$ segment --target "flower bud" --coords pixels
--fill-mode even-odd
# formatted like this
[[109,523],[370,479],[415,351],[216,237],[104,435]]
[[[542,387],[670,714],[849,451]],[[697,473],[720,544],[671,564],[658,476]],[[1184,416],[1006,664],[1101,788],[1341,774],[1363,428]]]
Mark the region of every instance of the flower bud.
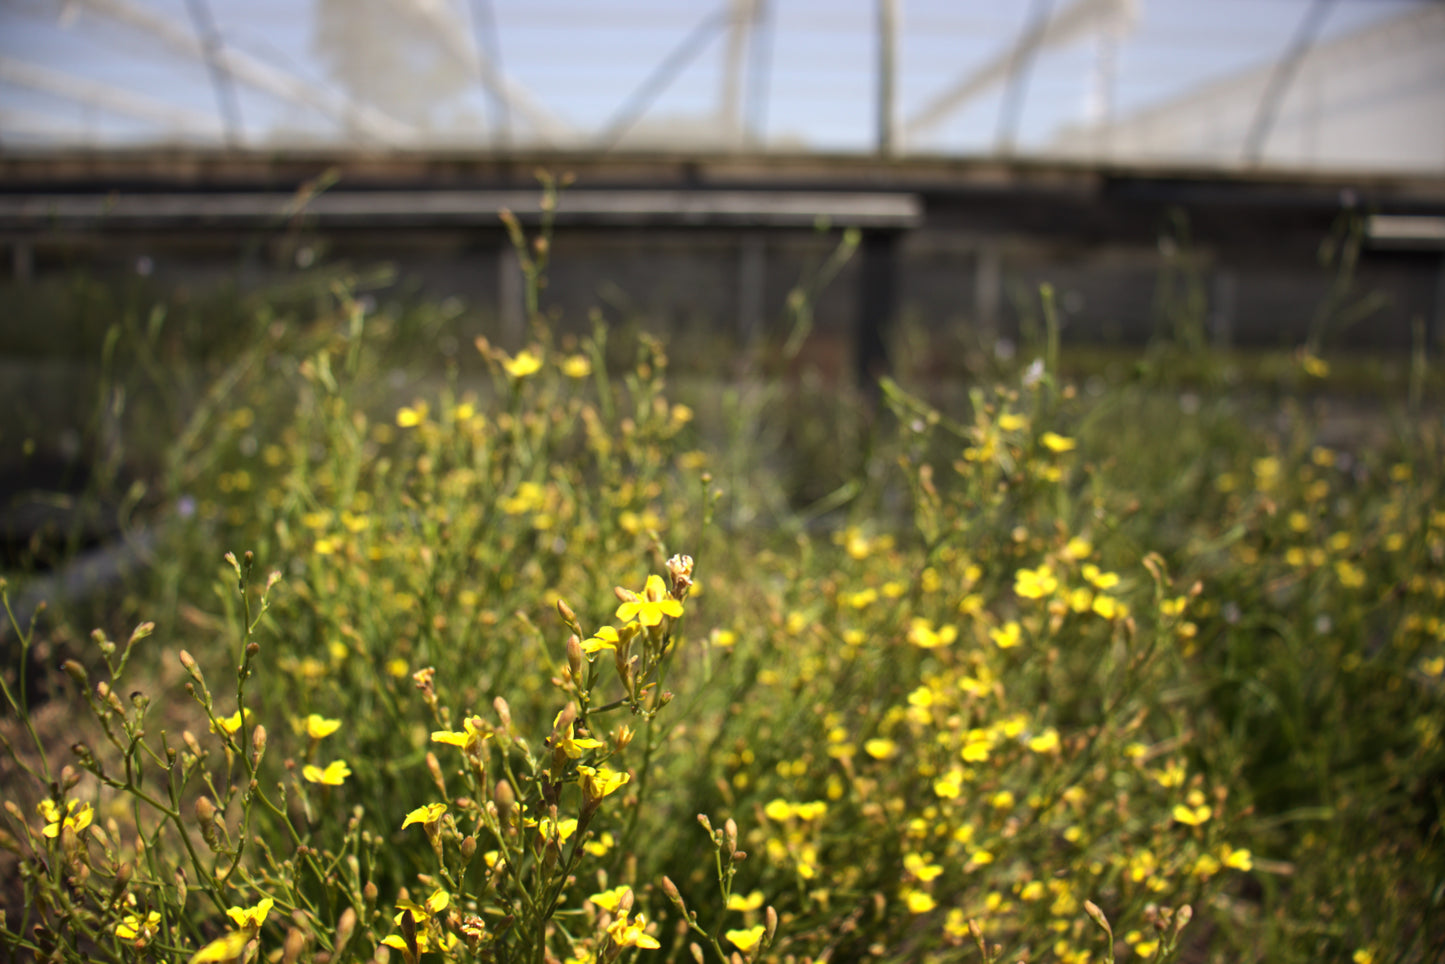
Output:
[[576,622],[576,614],[560,596],[557,600],[556,605],[558,612],[563,621],[570,627],[575,626]]
[[1101,929],[1112,939],[1113,935],[1111,926],[1100,908],[1090,900],[1085,900],[1083,905],[1086,912]]
[[85,689],[89,689],[89,685],[88,676],[83,666],[77,661],[73,659],[68,659],[62,665],[63,670],[70,676],[75,683]]
[[[334,953],[338,958],[341,954],[342,950],[349,941],[355,929],[357,918],[354,908],[349,907],[341,914],[334,937]],[[368,886],[375,887],[368,882]]]
[[305,934],[297,928],[291,928],[288,932],[283,945],[281,964],[294,964],[298,961],[305,946],[306,940]]
[[434,783],[438,788],[441,793],[445,796],[446,790],[444,777],[437,758],[434,753],[428,752],[425,759],[425,763]]
[[498,715],[504,729],[510,730],[512,723],[512,719],[509,706],[504,698],[498,696],[494,701],[493,706]]
[[569,636],[566,645],[567,660],[570,672],[574,680],[580,685],[583,681],[582,668],[584,657],[579,638],[575,633]]
[[729,855],[735,853],[737,848],[738,828],[734,819],[728,818],[724,826],[724,844]]
[[261,759],[264,754],[267,743],[267,732],[264,725],[258,724],[253,732],[253,737],[252,741],[254,754],[253,761],[255,765],[259,765]]
[[776,932],[778,924],[778,914],[772,905],[766,907],[764,920],[765,926],[765,940],[769,945],[773,942]]
[[500,818],[503,823],[509,822],[511,812],[516,802],[515,794],[507,780],[498,780],[493,792],[493,799],[498,808]]

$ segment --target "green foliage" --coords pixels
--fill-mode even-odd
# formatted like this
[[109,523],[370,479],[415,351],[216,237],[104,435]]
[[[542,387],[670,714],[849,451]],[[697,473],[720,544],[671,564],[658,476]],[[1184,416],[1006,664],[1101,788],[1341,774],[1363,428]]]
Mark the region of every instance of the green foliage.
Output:
[[[673,402],[660,342],[556,337],[537,318],[548,239],[525,243],[533,340],[507,351],[482,339],[440,379],[391,378],[392,348],[416,330],[370,314],[343,284],[305,324],[266,323],[176,424],[152,487],[158,530],[157,563],[135,604],[148,620],[122,646],[99,632],[63,666],[74,687],[62,741],[51,738],[25,671],[5,678],[7,905],[0,936],[14,956],[56,960],[615,961],[623,957],[904,961],[1427,960],[1440,944],[1445,694],[1445,435],[1424,416],[1397,424],[1391,437],[1323,445],[1319,420],[1298,410],[1268,425],[1227,394],[1182,395],[1163,372],[1082,394],[1064,380],[1052,324],[1042,359],[948,406],[886,381],[879,411],[833,409],[833,423],[769,431],[784,391],[771,382]],[[800,444],[812,459],[842,439],[851,451],[820,467],[794,513],[769,478]],[[50,643],[17,624],[21,667]]]

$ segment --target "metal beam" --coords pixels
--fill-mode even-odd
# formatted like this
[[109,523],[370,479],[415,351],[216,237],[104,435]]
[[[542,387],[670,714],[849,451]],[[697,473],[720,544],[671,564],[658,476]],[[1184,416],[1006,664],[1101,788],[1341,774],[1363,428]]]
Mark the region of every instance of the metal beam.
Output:
[[575,131],[548,111],[524,88],[504,76],[490,57],[486,56],[477,44],[469,40],[470,35],[452,9],[438,0],[392,0],[396,5],[419,15],[433,30],[447,55],[460,65],[509,111],[525,118],[544,139],[556,141],[575,137]]
[[174,106],[144,95],[126,91],[111,85],[90,80],[0,54],[0,81],[40,91],[82,104],[183,132],[216,137],[222,132],[216,118],[203,112]]
[[241,146],[244,134],[240,110],[230,75],[220,67],[217,56],[222,47],[207,0],[187,0],[187,7],[204,48],[206,66],[216,92],[218,107],[228,145],[232,147]]
[[[232,48],[217,50],[215,60],[218,66],[237,80],[284,100],[309,107],[340,122],[347,127],[389,144],[400,144],[415,136],[416,129],[377,110],[256,59]],[[206,59],[206,48],[194,35],[151,10],[130,0],[68,0],[91,11],[150,35],[175,50],[201,61]]]
[[1260,99],[1257,112],[1244,140],[1243,155],[1246,163],[1257,164],[1262,158],[1265,144],[1279,108],[1299,68],[1333,7],[1335,0],[1312,0],[1287,50],[1272,72],[1267,86]]
[[1021,59],[1031,57],[1043,48],[1065,44],[1102,27],[1117,29],[1117,24],[1131,22],[1138,0],[1076,0],[1070,5],[1026,32],[1019,40],[936,96],[904,124],[905,138],[934,128],[960,107],[1007,79]]
[[700,52],[729,18],[729,10],[726,4],[701,20],[645,79],[613,116],[597,139],[597,148],[603,151],[611,150],[646,112],[656,98],[668,88],[678,75]]
[[891,156],[897,150],[896,125],[896,58],[898,43],[898,0],[877,0],[877,38],[878,50],[877,73],[877,136],[876,149],[880,156]]
[[727,141],[730,145],[737,145],[743,135],[742,108],[743,69],[745,53],[749,46],[750,36],[756,21],[758,0],[731,0],[732,11],[723,63],[718,113]]

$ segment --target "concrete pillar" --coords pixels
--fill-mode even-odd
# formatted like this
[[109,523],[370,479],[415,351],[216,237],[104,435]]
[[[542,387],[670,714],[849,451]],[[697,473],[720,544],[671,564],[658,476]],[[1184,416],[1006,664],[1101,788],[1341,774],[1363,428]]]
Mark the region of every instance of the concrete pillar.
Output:
[[997,246],[989,245],[979,249],[975,256],[975,279],[974,320],[977,331],[991,338],[996,338],[999,332],[1000,310],[1002,302],[1002,259]]
[[499,329],[498,334],[507,344],[514,345],[520,343],[525,336],[525,315],[524,279],[519,257],[512,245],[504,243],[499,250],[498,261],[497,291],[498,295],[497,312]]
[[855,359],[857,380],[860,388],[870,395],[876,393],[878,379],[887,373],[889,366],[887,345],[897,308],[901,232],[886,230],[870,230],[863,233],[861,247],[859,311],[856,330]]
[[762,234],[744,234],[739,243],[738,312],[737,324],[739,341],[743,345],[750,344],[762,329],[764,309],[764,288],[766,281],[766,241]]
[[33,248],[29,241],[19,240],[12,245],[12,277],[18,281],[29,281],[33,276],[34,265],[33,258]]
[[1212,343],[1217,350],[1227,348],[1232,344],[1234,324],[1237,311],[1238,278],[1234,271],[1220,268],[1213,277],[1209,313],[1209,331]]

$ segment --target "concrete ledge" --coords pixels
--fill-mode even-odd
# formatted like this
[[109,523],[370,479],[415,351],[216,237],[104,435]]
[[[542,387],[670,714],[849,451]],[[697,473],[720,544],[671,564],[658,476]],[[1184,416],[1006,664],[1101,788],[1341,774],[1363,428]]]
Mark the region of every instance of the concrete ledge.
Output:
[[[498,212],[506,208],[527,222],[541,217],[539,190],[416,190],[412,191],[335,191],[305,198],[295,193],[34,194],[0,196],[0,230],[11,231],[234,227],[242,225],[276,225],[298,216],[323,225],[498,226]],[[908,229],[922,224],[924,207],[918,195],[908,193],[712,190],[575,190],[561,194],[555,219],[560,225],[611,227],[719,227],[810,228],[821,220],[839,228]]]

